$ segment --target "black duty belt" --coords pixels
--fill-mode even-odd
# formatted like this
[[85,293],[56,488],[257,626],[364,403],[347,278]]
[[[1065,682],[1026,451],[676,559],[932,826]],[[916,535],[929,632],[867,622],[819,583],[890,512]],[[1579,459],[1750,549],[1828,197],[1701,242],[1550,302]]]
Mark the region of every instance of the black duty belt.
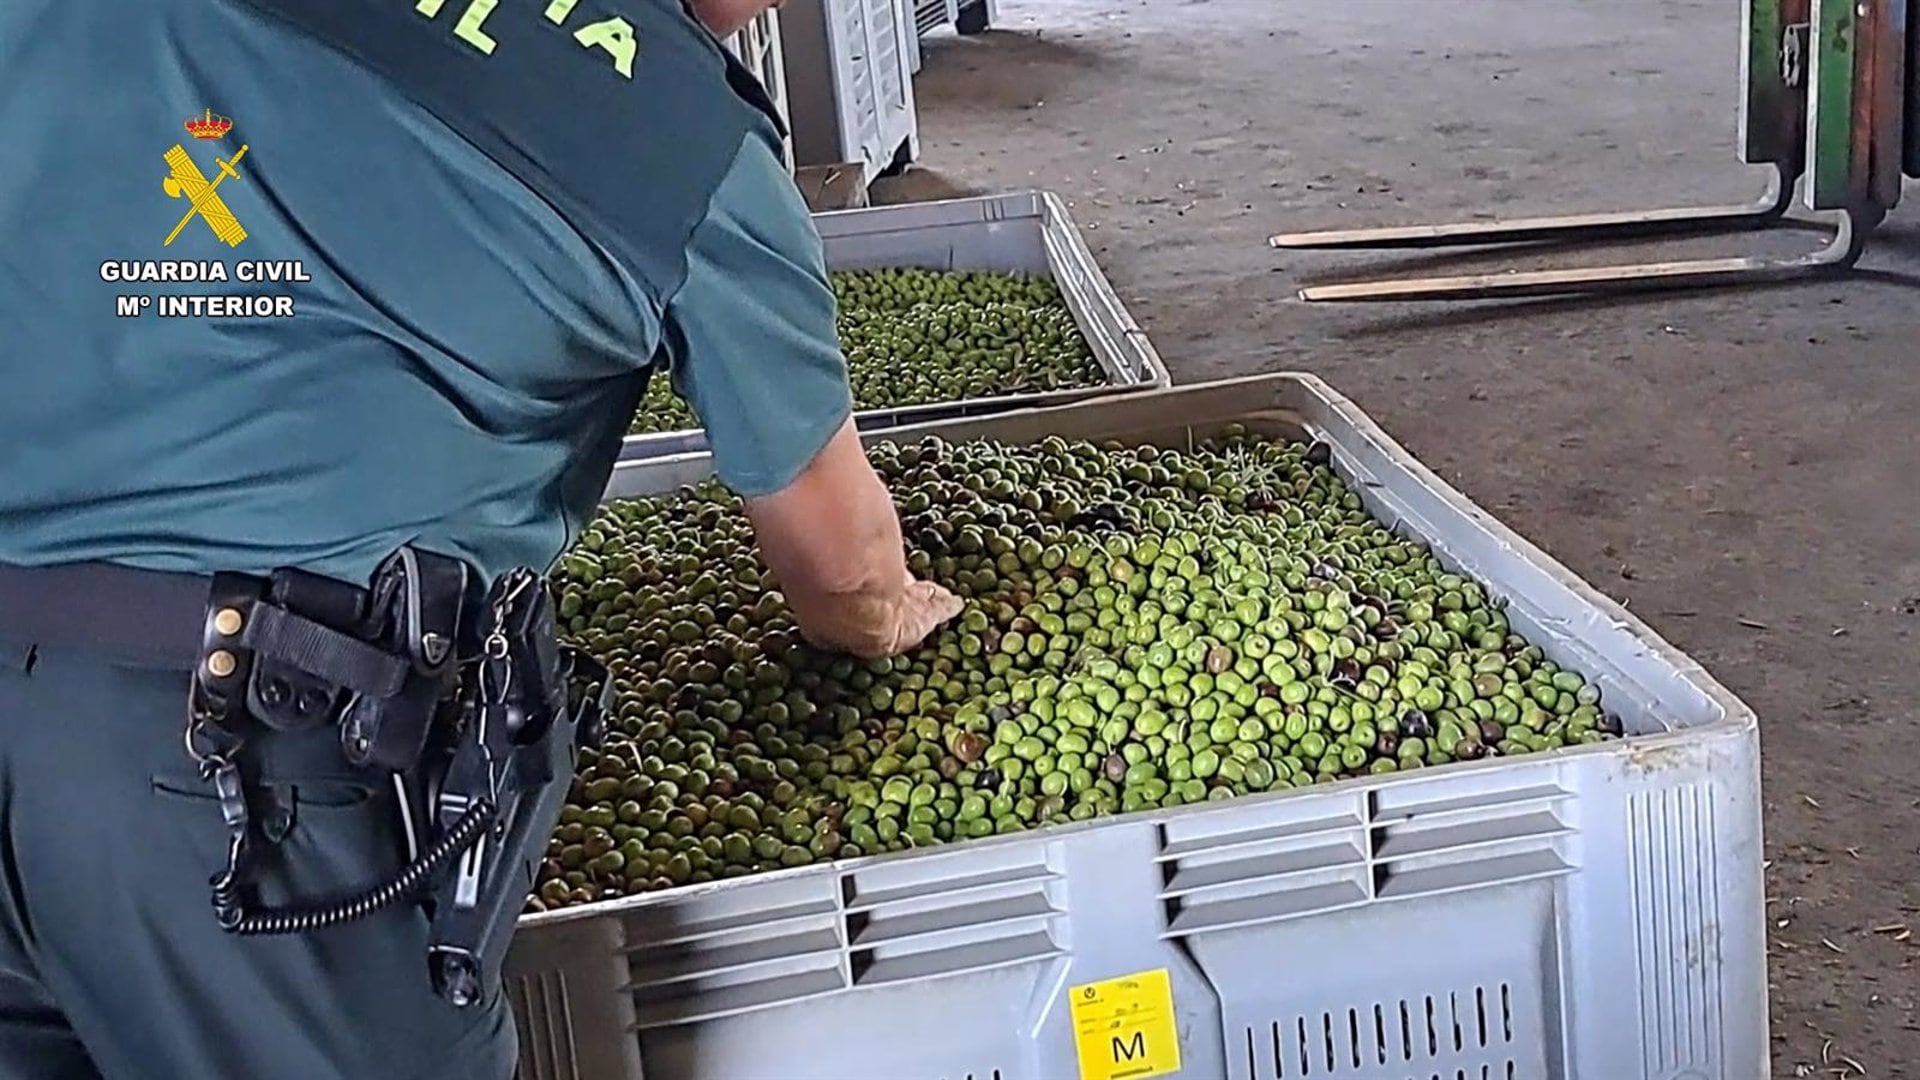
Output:
[[369,589],[299,570],[279,570],[262,577],[225,573],[205,577],[143,570],[97,562],[30,568],[0,565],[0,637],[31,647],[81,649],[126,662],[195,672],[195,702],[244,697],[233,705],[270,729],[289,730],[339,719],[350,762],[408,771],[419,754],[435,702],[452,689],[468,570],[456,560],[404,548],[381,565]]
[[104,562],[85,562],[42,567],[23,567],[0,563],[0,639],[14,644],[88,651],[145,666],[160,666],[189,670],[197,663],[202,646],[202,627],[212,581],[211,577],[140,569]]

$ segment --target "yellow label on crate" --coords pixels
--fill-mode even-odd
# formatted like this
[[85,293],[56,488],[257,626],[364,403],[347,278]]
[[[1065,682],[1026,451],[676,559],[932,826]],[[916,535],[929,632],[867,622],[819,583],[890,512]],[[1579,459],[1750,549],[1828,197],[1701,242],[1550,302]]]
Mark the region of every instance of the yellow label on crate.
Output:
[[1157,969],[1069,988],[1069,998],[1080,1069],[1080,1080],[1143,1080],[1180,1071],[1180,1050],[1168,969]]

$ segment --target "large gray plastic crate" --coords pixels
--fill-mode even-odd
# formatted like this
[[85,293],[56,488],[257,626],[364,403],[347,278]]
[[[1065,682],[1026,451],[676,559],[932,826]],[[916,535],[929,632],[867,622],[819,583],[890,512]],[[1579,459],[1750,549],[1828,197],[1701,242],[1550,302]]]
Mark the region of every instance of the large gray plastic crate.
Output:
[[783,9],[783,46],[789,87],[795,161],[801,165],[857,164],[867,182],[895,167],[908,165],[919,157],[918,117],[912,78],[912,61],[917,52],[917,38],[905,0],[790,0]]
[[[1033,441],[1048,433],[1182,445],[1236,419],[1265,432],[1320,437],[1374,514],[1430,541],[1439,557],[1507,599],[1510,620],[1557,661],[1593,676],[1632,734],[1624,741],[1390,775],[702,885],[525,918],[507,967],[522,1038],[524,1080],[1058,1080],[1168,1075],[1194,1080],[1751,1080],[1767,1075],[1767,1023],[1757,731],[1753,712],[1649,628],[1444,484],[1349,403],[1313,377],[1275,374],[940,425],[946,437]],[[1171,997],[1119,995],[1143,1008],[1111,1029],[1089,1020],[1093,1067],[1077,1055],[1073,1005],[1091,983],[1163,972]],[[617,469],[614,495],[665,491],[688,479],[687,465],[631,464]],[[1167,1059],[1169,1032],[1177,1040],[1178,1072],[1138,1069]]]
[[[1108,381],[1108,386],[970,399],[962,401],[860,411],[856,420],[862,431],[963,416],[986,415],[1024,407],[1081,400],[1127,388],[1167,387],[1172,382],[1163,362],[1095,262],[1062,200],[1049,192],[1019,193],[814,214],[831,271],[898,267],[1009,272],[1045,275],[1053,279]],[[627,436],[623,441],[622,460],[657,458],[706,451],[705,432],[696,430]]]

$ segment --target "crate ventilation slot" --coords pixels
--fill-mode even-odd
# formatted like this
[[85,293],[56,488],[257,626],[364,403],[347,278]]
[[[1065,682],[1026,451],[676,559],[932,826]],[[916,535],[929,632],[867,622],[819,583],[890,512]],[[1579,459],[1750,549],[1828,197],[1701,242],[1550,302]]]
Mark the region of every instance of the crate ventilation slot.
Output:
[[915,11],[916,29],[919,34],[924,35],[944,24],[946,20],[945,0],[920,0]]
[[1518,1075],[1515,1040],[1517,1002],[1510,984],[1498,983],[1353,1007],[1313,1012],[1242,1029],[1246,1076],[1263,1080],[1305,1080],[1322,1077],[1332,1080],[1529,1080]]
[[1721,965],[1720,857],[1714,848],[1718,837],[1713,784],[1701,781],[1633,795],[1627,804],[1628,846],[1635,929],[1631,942],[1638,974],[1641,1039],[1647,1058],[1649,1075],[1672,1076],[1713,1074],[1716,1051],[1724,1040],[1725,1022],[1717,974]]
[[1159,856],[1163,883],[1160,895],[1168,910],[1168,927],[1163,936],[1173,938],[1318,914],[1363,903],[1370,897],[1365,823],[1357,809],[1352,813],[1215,831],[1203,835],[1167,836]]
[[513,978],[514,997],[523,1004],[516,1012],[520,1050],[518,1080],[580,1080],[575,1064],[574,1021],[566,978],[560,971]]
[[659,912],[648,912],[656,917],[649,921],[631,917],[627,924],[625,952],[631,955],[650,954],[664,946],[709,939],[723,939],[753,932],[768,933],[778,929],[832,924],[839,909],[830,897],[747,911],[735,912],[694,922],[675,923],[679,908],[669,908]]
[[1478,889],[1571,873],[1574,868],[1565,851],[1565,839],[1575,831],[1569,822],[1572,793],[1551,784],[1512,788],[1471,788],[1436,798],[1382,791],[1372,812],[1371,843],[1375,871],[1374,894],[1381,899],[1399,899]]
[[868,986],[905,982],[1001,968],[1064,955],[1060,943],[1066,891],[1061,875],[1047,864],[1044,849],[1008,849],[984,865],[979,860],[933,859],[921,867],[908,863],[876,866],[846,879],[846,933],[853,985]]
[[1323,802],[1308,816],[1280,820],[1228,810],[1164,826],[1159,862],[1168,922],[1163,937],[1176,938],[1311,916],[1375,902],[1481,889],[1571,873],[1574,867],[1566,851],[1574,794],[1554,784],[1493,785],[1480,776],[1467,783],[1414,784],[1355,796],[1331,812]]
[[692,1022],[777,1005],[846,989],[839,909],[830,900],[739,915],[652,934],[630,933],[624,952],[630,978],[624,989],[635,997],[637,1029]]

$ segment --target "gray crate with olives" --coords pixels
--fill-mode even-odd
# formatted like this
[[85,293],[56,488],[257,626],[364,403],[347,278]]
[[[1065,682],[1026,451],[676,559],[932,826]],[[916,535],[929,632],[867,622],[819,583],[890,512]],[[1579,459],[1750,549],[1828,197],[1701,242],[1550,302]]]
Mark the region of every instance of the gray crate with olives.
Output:
[[[1156,352],[1099,269],[1061,199],[1048,193],[1034,192],[815,214],[840,308],[839,330],[848,360],[858,422],[863,431],[1084,399],[1124,388],[1163,388],[1172,382]],[[626,461],[705,451],[705,438],[689,405],[677,396],[665,374],[654,377],[620,454]]]
[[[620,465],[601,516],[559,574],[567,632],[623,672],[614,735],[584,767],[508,969],[532,1076],[585,1075],[708,1078],[986,1075],[1047,1080],[1081,1071],[1074,990],[1118,976],[1165,983],[1184,1077],[1292,1075],[1299,1063],[1385,1056],[1418,1074],[1668,1077],[1673,1034],[1696,1048],[1685,1069],[1709,1080],[1744,1078],[1762,1066],[1766,1046],[1756,730],[1750,710],[1642,624],[1449,489],[1323,383],[1283,374],[902,429],[867,440],[900,505],[914,568],[963,594],[968,609],[921,651],[863,665],[807,647],[753,560],[737,508],[694,458]],[[850,1049],[823,1035],[859,1021],[887,1034]],[[1711,957],[1660,945],[1712,937]]]

